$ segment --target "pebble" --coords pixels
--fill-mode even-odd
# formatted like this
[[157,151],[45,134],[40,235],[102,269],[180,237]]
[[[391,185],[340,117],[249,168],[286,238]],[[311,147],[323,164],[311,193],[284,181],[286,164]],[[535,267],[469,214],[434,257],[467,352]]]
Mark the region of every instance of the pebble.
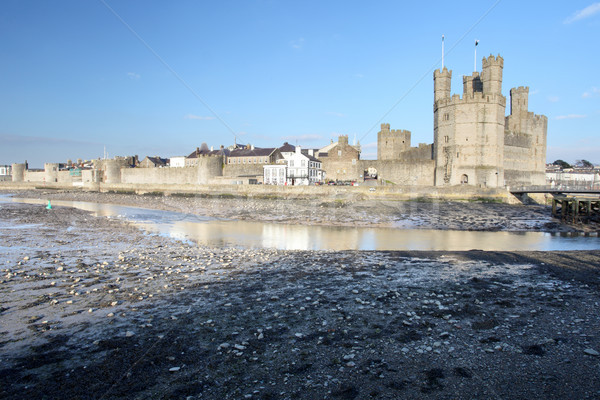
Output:
[[587,348],[589,349],[585,349],[584,352],[585,354],[593,356],[600,356],[600,353],[597,351],[591,348]]
[[125,337],[131,337],[135,335],[136,334],[132,331],[128,331],[125,333]]
[[173,367],[169,369],[169,372],[178,372],[180,369],[180,367]]

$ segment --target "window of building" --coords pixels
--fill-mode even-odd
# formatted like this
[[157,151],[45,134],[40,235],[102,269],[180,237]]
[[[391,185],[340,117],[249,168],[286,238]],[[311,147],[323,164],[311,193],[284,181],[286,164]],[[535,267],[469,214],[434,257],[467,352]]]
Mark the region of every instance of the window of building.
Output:
[[468,176],[465,174],[464,173],[461,177],[461,184],[467,184],[468,182]]
[[446,144],[447,143],[449,142],[449,136],[444,136],[444,140]]
[[301,160],[301,167],[305,167],[306,165],[306,161],[305,160]]
[[294,167],[294,160],[290,160],[290,165],[288,166],[293,167]]
[[443,119],[446,121],[450,120],[449,119],[449,113],[445,113]]
[[342,155],[342,151],[340,150],[338,150],[338,156],[341,156]]

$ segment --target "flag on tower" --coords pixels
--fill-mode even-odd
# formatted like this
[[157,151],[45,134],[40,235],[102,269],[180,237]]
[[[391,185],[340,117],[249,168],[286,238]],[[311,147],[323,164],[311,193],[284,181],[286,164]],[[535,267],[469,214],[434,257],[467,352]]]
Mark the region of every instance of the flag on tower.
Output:
[[478,40],[475,40],[475,46],[477,46],[479,42]]

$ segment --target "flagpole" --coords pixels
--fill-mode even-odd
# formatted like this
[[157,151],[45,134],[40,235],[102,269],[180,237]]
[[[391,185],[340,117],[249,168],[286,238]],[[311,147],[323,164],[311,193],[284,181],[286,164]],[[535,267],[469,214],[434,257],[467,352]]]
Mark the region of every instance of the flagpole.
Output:
[[442,58],[441,71],[443,71],[444,65],[444,35],[442,35]]
[[476,49],[479,41],[477,40],[475,40],[475,44],[474,57],[474,72],[478,71],[477,70],[477,62]]

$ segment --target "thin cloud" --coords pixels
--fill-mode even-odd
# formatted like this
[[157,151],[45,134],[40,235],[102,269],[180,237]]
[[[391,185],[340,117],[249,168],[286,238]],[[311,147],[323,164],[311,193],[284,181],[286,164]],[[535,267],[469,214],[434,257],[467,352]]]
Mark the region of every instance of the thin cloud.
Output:
[[305,40],[303,37],[299,38],[300,39],[290,41],[290,46],[295,49],[300,49],[303,47]]
[[358,79],[364,78],[364,75],[360,73],[357,73],[353,75],[355,78],[360,78]]
[[600,12],[600,2],[596,2],[581,10],[576,11],[573,15],[564,20],[563,24],[568,24],[584,19],[591,17],[596,14]]
[[142,76],[138,74],[133,72],[128,72],[127,74],[130,79],[135,80],[139,80],[141,77]]
[[578,119],[587,117],[587,115],[577,114],[567,114],[569,115],[564,115],[556,116],[555,118],[556,120],[573,119]]
[[323,140],[323,138],[321,135],[313,134],[306,134],[302,135],[297,135],[285,136],[280,138],[281,140],[292,141],[314,142],[315,141]]
[[550,96],[546,99],[549,99],[547,100],[554,103],[559,101],[559,97],[557,96]]
[[184,117],[185,119],[200,120],[214,120],[215,118],[216,117],[208,116],[199,116],[191,114],[189,114]]
[[582,94],[582,98],[588,98],[592,97],[596,94],[600,94],[600,89],[596,87],[592,87],[591,90],[587,91]]

